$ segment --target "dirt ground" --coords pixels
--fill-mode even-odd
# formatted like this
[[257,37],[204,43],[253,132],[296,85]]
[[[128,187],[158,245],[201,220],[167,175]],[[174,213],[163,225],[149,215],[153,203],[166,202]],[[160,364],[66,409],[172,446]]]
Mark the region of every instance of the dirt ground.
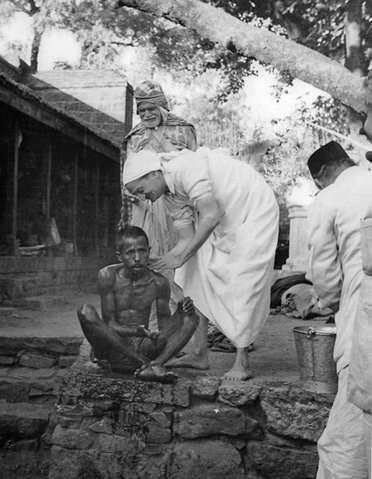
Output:
[[[84,303],[89,303],[93,305],[99,310],[99,296],[95,292],[87,291],[65,290],[57,296],[42,296],[34,299],[34,303],[30,299],[30,304],[40,309],[35,310],[20,308],[0,308],[0,326],[2,336],[9,337],[48,337],[52,336],[56,337],[83,337],[76,313],[77,309]],[[250,353],[251,365],[254,375],[254,381],[277,381],[296,382],[299,378],[299,372],[292,328],[296,326],[322,326],[325,322],[321,320],[311,320],[305,321],[292,318],[282,314],[270,314],[263,330],[254,343],[254,350]],[[217,352],[209,351],[211,368],[203,374],[221,375],[231,367],[235,358],[235,353]],[[186,370],[178,370],[180,374],[193,375],[202,373]]]

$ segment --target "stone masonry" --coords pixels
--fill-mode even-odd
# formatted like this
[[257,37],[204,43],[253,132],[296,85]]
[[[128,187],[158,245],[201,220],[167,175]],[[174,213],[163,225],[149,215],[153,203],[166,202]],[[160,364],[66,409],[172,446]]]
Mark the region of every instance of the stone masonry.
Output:
[[332,395],[307,392],[293,385],[282,382],[266,383],[221,381],[218,377],[210,375],[180,377],[174,385],[139,381],[135,379],[109,373],[90,361],[87,345],[82,347],[80,358],[71,368],[59,371],[55,391],[57,405],[56,426],[51,439],[52,446],[49,479],[146,479],[225,479],[264,479],[311,479],[315,477],[318,462],[316,444],[325,425],[333,399]]

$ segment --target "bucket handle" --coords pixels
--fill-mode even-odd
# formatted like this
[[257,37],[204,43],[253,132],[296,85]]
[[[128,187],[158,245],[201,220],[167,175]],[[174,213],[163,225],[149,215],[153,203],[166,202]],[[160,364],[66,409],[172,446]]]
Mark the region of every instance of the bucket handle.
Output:
[[314,328],[313,327],[309,327],[307,333],[307,339],[313,339],[314,335],[315,337],[316,332]]

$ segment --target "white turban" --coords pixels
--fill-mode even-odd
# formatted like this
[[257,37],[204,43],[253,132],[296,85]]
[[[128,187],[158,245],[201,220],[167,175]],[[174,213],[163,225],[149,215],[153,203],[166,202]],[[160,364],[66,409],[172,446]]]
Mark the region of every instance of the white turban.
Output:
[[130,154],[127,160],[124,165],[123,174],[123,184],[125,185],[131,182],[144,176],[153,171],[161,170],[161,160],[159,156],[155,153],[151,151],[147,150],[142,150],[139,152]]

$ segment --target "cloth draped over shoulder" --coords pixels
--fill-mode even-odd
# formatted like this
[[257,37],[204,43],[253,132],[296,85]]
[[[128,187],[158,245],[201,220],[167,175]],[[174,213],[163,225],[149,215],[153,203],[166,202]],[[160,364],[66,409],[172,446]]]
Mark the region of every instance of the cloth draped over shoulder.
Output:
[[141,123],[137,124],[124,138],[124,145],[130,151],[137,152],[143,149],[150,149],[156,152],[166,152],[185,149],[196,150],[196,134],[194,126],[190,123],[175,115],[164,110],[162,113],[163,119],[161,127],[154,129],[148,129]]
[[184,151],[171,160],[162,162],[163,173],[170,192],[164,196],[164,202],[177,230],[193,224],[198,228],[198,201],[207,195],[213,194],[222,215],[219,224],[194,256],[175,272],[175,281],[183,290],[185,296],[190,296],[198,309],[224,333],[236,347],[248,347],[255,339],[261,330],[269,314],[270,292],[271,279],[278,236],[278,208],[273,192],[260,175],[249,165],[226,155],[225,151],[200,148],[196,152]]

